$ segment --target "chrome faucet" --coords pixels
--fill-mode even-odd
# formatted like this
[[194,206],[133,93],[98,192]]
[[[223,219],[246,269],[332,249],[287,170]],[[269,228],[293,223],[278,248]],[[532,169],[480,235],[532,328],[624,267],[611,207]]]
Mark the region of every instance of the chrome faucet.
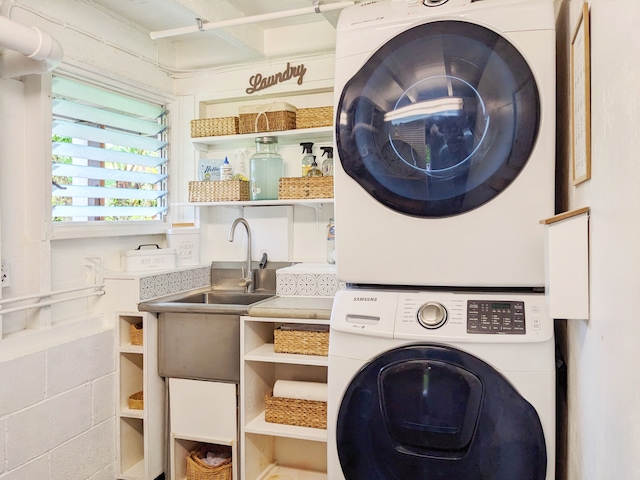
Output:
[[239,285],[245,287],[245,292],[254,292],[253,278],[251,266],[251,261],[252,257],[251,252],[251,232],[249,224],[245,219],[240,217],[235,220],[232,225],[229,232],[228,241],[233,243],[234,239],[234,233],[236,228],[239,223],[243,224],[247,233],[247,253],[246,268],[242,266],[242,279]]

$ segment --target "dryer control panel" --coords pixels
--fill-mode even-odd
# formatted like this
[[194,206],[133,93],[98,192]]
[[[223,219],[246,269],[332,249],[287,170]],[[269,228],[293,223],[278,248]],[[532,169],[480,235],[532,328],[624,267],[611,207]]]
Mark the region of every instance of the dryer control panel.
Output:
[[490,334],[526,334],[525,310],[523,301],[501,301],[481,300],[467,300],[467,333]]

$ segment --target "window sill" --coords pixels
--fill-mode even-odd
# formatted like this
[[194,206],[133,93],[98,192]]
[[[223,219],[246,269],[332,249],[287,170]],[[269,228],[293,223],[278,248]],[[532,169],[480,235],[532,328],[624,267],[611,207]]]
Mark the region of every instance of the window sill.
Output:
[[168,227],[166,223],[162,222],[109,222],[101,223],[80,222],[72,224],[53,224],[49,239],[52,240],[111,237],[166,234]]

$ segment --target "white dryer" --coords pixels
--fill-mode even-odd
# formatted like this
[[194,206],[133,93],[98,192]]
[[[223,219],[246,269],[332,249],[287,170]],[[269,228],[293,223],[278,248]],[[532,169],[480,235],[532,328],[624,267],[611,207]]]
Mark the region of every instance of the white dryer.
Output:
[[555,364],[553,323],[546,310],[543,294],[526,293],[418,291],[347,289],[336,294],[332,313],[329,345],[328,450],[328,477],[332,480],[450,479],[463,480],[553,480],[555,469]]
[[555,22],[553,0],[416,0],[406,1],[365,2],[343,10],[338,23],[335,72],[335,159],[335,207],[337,270],[339,280],[347,283],[376,285],[535,287],[544,286],[543,230],[538,221],[554,214],[555,116]]

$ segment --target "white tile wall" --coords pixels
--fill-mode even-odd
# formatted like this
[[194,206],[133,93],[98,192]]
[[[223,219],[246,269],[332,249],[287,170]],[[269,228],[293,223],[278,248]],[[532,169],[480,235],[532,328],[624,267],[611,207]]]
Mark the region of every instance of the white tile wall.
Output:
[[[5,435],[0,435],[0,475],[4,472],[5,464]],[[0,432],[5,432],[5,421],[0,419]]]
[[0,383],[0,417],[22,409],[43,400],[45,395],[45,352],[39,352],[34,354],[21,357],[5,362],[0,362],[0,378],[3,380]]
[[47,369],[46,388],[47,396],[50,397],[84,384],[93,379],[101,377],[115,371],[114,332],[110,330],[105,332],[53,347],[47,350]]
[[93,382],[92,399],[92,414],[93,424],[95,425],[109,419],[114,418],[115,414],[115,407],[116,377],[115,373],[113,373],[98,379]]
[[7,418],[7,465],[9,469],[15,468],[31,460],[82,433],[91,427],[91,385],[84,385],[73,390],[46,400],[28,408],[15,413]]
[[115,371],[113,330],[107,330],[72,341],[49,347],[32,354],[0,362],[0,376],[3,380],[0,386],[0,479],[8,480],[114,480],[115,470]]
[[[98,472],[112,464],[115,456],[115,421],[113,418],[74,438],[70,441],[51,451],[50,456],[50,473],[49,480],[82,480],[90,478]],[[96,448],[99,444],[103,448]]]
[[25,465],[2,476],[2,480],[23,480],[48,479],[49,462],[46,456],[41,456],[41,457]]

